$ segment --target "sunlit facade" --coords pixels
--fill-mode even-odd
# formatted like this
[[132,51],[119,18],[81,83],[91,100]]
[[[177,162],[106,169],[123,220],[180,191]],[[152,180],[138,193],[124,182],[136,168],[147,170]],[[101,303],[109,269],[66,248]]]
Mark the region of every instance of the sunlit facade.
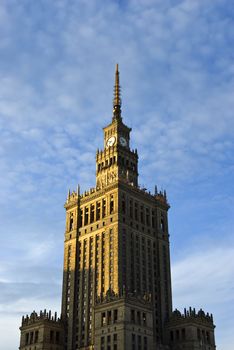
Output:
[[[48,318],[46,312],[32,317],[24,318],[21,329],[21,350],[47,349],[54,350],[82,350],[86,349],[107,350],[130,350],[177,349],[192,350],[198,349],[215,350],[213,317],[191,309],[183,314],[176,310],[172,313],[172,303],[168,216],[169,205],[165,191],[158,191],[156,186],[153,194],[138,185],[138,154],[136,149],[132,149],[130,135],[131,129],[124,124],[121,113],[121,102],[118,66],[116,67],[112,119],[110,124],[103,128],[104,144],[102,150],[96,150],[96,185],[81,194],[79,186],[73,193],[69,191],[65,205],[66,213],[66,220],[64,250],[64,265],[61,316],[59,320]],[[47,329],[46,345],[38,344],[39,334],[38,321]]]

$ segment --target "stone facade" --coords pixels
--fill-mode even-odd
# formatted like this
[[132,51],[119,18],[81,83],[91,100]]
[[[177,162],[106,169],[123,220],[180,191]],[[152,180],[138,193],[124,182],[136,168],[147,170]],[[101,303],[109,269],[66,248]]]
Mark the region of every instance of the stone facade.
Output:
[[206,313],[202,310],[196,311],[190,308],[189,311],[185,309],[183,315],[177,310],[174,311],[171,316],[169,321],[165,324],[166,338],[166,342],[171,350],[180,350],[184,349],[189,350],[215,350],[214,328],[213,319],[212,315]]
[[[103,350],[141,350],[180,349],[181,345],[184,350],[197,349],[191,347],[188,341],[172,342],[170,336],[177,333],[177,329],[182,327],[189,336],[191,327],[196,327],[196,321],[191,325],[191,318],[177,317],[177,323],[172,309],[171,277],[168,220],[169,205],[165,191],[158,191],[156,187],[153,194],[138,185],[138,152],[130,148],[130,135],[131,129],[124,124],[122,118],[118,67],[116,68],[112,122],[104,128],[104,148],[96,152],[96,186],[81,194],[79,185],[76,191],[68,192],[66,203],[66,220],[64,250],[64,264],[61,317],[64,321],[64,350],[88,349]],[[209,332],[206,326],[202,331]],[[22,338],[25,330],[21,328]],[[211,346],[205,350],[214,350]],[[30,350],[22,347],[21,350]]]
[[125,349],[134,350],[135,348],[148,349],[153,349],[153,326],[152,307],[151,298],[135,296],[131,293],[127,294],[123,293],[122,295],[108,295],[102,300],[98,300],[95,307],[95,327],[94,350],[110,350]]
[[19,350],[64,350],[64,323],[61,319],[57,318],[57,313],[53,317],[50,311],[48,312],[45,311],[38,314],[34,311],[31,315],[22,318],[22,323],[20,328],[21,334],[20,345]]

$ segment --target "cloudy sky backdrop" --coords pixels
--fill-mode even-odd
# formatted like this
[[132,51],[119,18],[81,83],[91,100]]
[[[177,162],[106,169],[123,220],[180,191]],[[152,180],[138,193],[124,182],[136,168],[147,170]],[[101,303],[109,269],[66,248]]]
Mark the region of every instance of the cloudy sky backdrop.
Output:
[[233,235],[234,213],[234,160],[234,50],[234,6],[231,0],[55,0],[0,0],[0,167],[1,173],[0,220],[1,224],[0,247],[0,348],[6,350],[18,349],[19,341],[19,328],[21,315],[46,308],[60,311],[65,213],[63,208],[68,188],[75,189],[79,182],[83,191],[95,184],[95,151],[103,146],[102,129],[111,119],[115,63],[119,62],[124,121],[132,128],[131,146],[138,149],[140,157],[140,183],[152,191],[155,184],[166,189],[171,206],[170,214],[171,253],[174,306],[181,309],[191,306],[213,312],[216,326],[217,350],[233,350],[234,302],[234,240]]

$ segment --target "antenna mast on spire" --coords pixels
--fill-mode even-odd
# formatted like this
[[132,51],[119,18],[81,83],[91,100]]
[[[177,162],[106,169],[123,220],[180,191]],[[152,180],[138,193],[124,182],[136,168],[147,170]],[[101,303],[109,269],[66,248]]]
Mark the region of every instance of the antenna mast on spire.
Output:
[[119,75],[118,64],[116,64],[115,79],[114,91],[113,108],[113,119],[120,120],[122,120],[121,115],[121,97],[119,81]]

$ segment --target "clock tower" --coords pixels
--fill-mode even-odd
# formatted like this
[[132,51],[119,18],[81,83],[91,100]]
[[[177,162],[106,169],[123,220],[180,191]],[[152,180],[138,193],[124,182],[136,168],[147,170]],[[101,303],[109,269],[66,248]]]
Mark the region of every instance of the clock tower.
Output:
[[128,127],[123,123],[121,115],[121,103],[119,79],[118,63],[116,66],[114,91],[113,108],[113,115],[111,124],[103,128],[104,134],[104,150],[101,151],[97,150],[96,161],[96,186],[100,189],[114,181],[121,179],[134,186],[138,186],[138,159],[137,150],[130,150],[130,136],[131,128]]
[[110,124],[103,128],[104,134],[104,148],[96,152],[96,186],[81,193],[79,185],[76,191],[69,192],[65,203],[66,219],[64,241],[64,261],[61,317],[53,316],[48,312],[33,313],[22,320],[20,350],[115,350],[195,350],[200,349],[215,350],[213,315],[206,314],[201,310],[197,312],[191,308],[181,313],[177,310],[172,313],[172,304],[168,212],[170,207],[165,191],[158,192],[156,186],[154,194],[138,185],[138,155],[136,150],[132,150],[130,144],[130,128],[123,123],[121,112],[121,102],[118,65],[116,65],[112,120]]
[[169,205],[167,201],[166,194],[161,192],[153,194],[138,186],[138,157],[137,150],[131,150],[130,137],[131,128],[124,124],[121,114],[121,102],[118,65],[116,65],[112,119],[110,124],[103,128],[104,134],[104,148],[96,152],[96,186],[81,194],[79,189],[75,192],[69,193],[65,204],[66,214],[62,308],[62,317],[66,320],[65,339],[65,350],[84,349],[141,349],[153,350],[157,345],[162,344],[164,336],[163,327],[172,310],[169,243],[167,216]]

